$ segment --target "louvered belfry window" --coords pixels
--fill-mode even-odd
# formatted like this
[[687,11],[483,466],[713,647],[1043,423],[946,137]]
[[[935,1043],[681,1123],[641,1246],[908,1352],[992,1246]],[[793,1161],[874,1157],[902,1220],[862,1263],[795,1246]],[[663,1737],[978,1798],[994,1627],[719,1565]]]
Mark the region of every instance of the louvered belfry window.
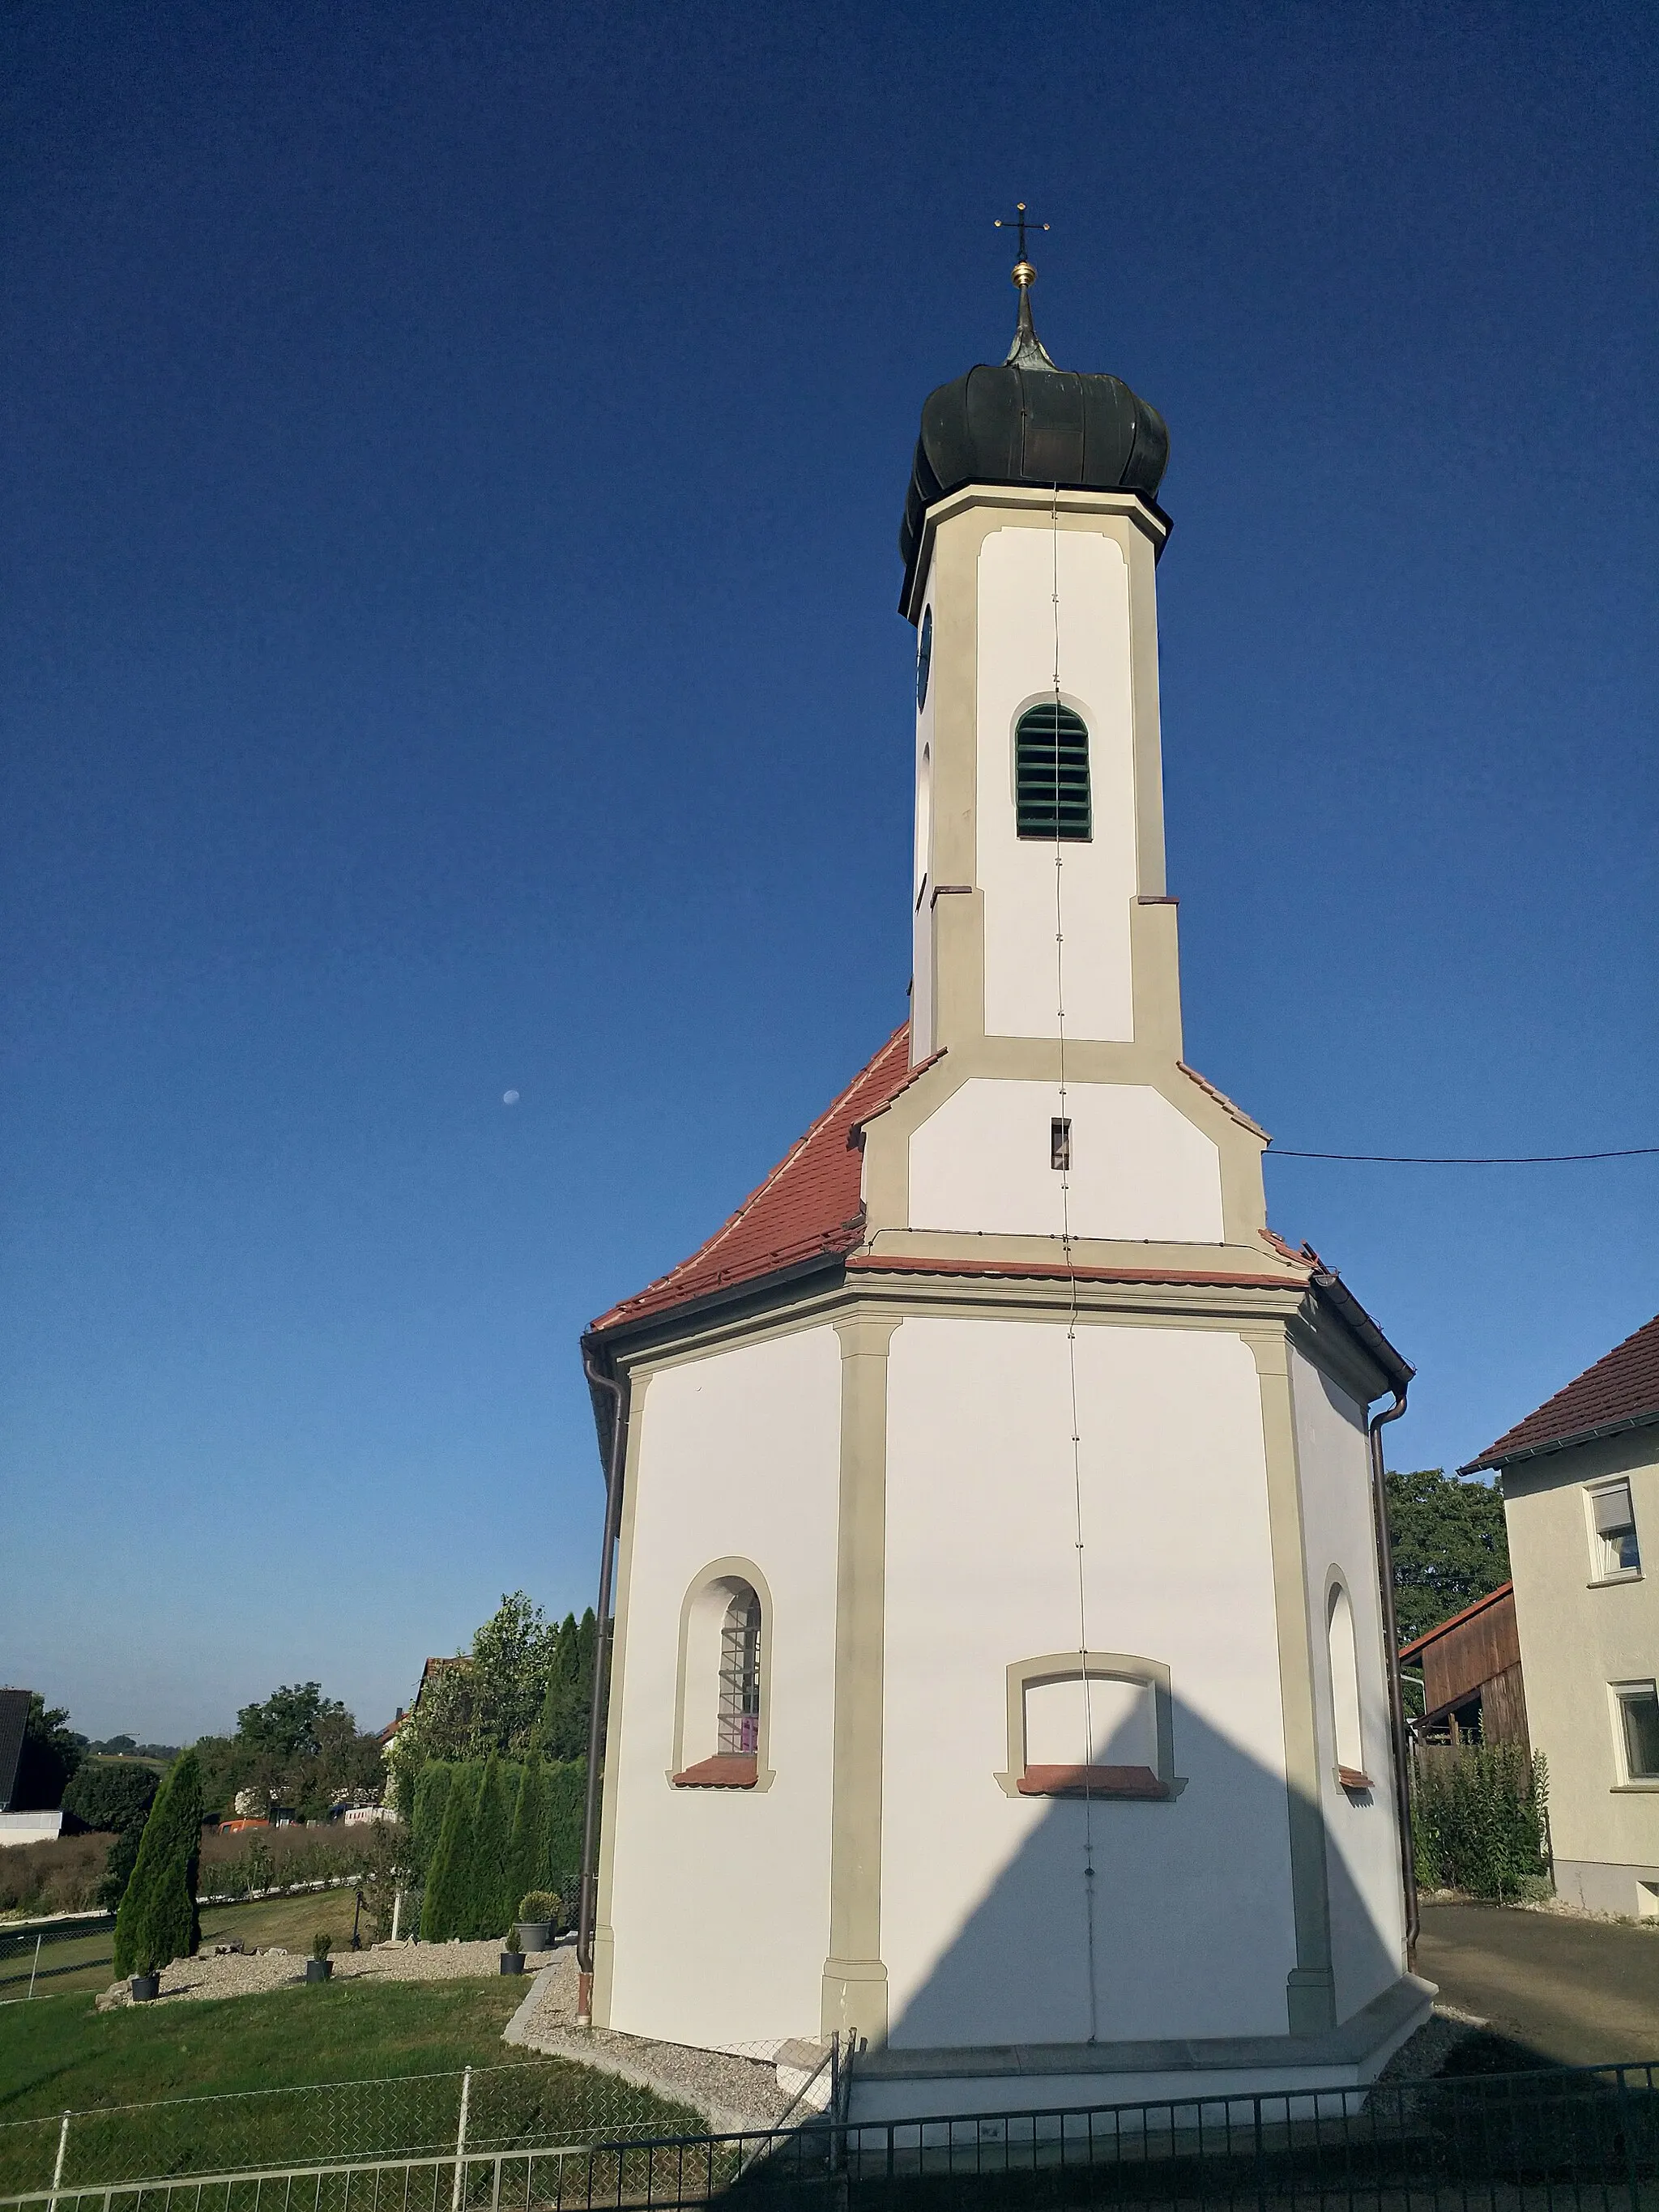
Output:
[[1045,702],[1027,710],[1019,719],[1015,730],[1017,830],[1020,838],[1086,842],[1091,838],[1091,812],[1087,727],[1077,713],[1056,702]]

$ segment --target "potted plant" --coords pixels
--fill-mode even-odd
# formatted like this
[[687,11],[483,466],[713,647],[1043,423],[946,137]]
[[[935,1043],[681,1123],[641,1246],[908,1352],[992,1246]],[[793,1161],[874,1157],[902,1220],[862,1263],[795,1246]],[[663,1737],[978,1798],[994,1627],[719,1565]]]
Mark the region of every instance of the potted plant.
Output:
[[313,1937],[311,1959],[307,1962],[306,1980],[309,1983],[321,1983],[331,1978],[332,1962],[329,1955],[332,1946],[332,1936],[323,1931],[318,1931]]
[[500,1963],[500,1972],[502,1976],[522,1974],[525,1964],[525,1955],[521,1931],[515,1927],[510,1927],[504,1940],[504,1947]]
[[159,1963],[142,1960],[137,1964],[137,1969],[130,1978],[131,1996],[134,2003],[153,2001],[159,1996],[161,1974]]
[[551,1950],[562,1902],[556,1893],[533,1890],[524,1896],[519,1907],[518,1937],[524,1952],[544,1952]]

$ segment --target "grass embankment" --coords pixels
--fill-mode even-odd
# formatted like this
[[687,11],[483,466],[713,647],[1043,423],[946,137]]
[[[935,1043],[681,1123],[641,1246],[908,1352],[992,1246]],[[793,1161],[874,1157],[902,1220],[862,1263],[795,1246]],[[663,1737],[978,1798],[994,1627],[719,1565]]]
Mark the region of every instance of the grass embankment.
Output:
[[[349,1887],[231,1905],[203,1907],[201,1914],[203,1948],[210,1952],[216,1942],[240,1941],[248,1950],[280,1947],[308,1956],[315,1932],[327,1931],[338,1951],[348,1948],[352,1928],[356,1893]],[[40,1955],[40,1972],[32,2010],[37,2009],[46,1996],[106,1990],[112,1979],[112,1931],[106,1924],[91,1935],[43,1943]],[[22,1998],[27,1991],[30,1955],[26,1948],[6,1968],[10,1978],[2,1994],[12,2001]],[[0,2023],[7,2020],[15,2005],[0,2006]]]
[[354,1982],[299,1986],[251,1996],[97,2012],[84,1995],[0,2010],[0,2121],[109,2106],[347,2080],[381,2079],[508,2063],[520,2055],[501,2043],[501,2031],[526,1992],[523,1980],[505,1979],[428,1983]]

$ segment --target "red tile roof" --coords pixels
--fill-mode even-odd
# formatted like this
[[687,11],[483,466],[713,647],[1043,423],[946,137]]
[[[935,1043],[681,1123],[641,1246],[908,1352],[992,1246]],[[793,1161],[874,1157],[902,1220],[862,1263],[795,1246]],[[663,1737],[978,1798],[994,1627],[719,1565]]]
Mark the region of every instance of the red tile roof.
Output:
[[1496,1441],[1460,1472],[1471,1473],[1567,1444],[1606,1430],[1629,1427],[1659,1419],[1659,1316],[1656,1316]]
[[921,1071],[908,1065],[909,1028],[907,1020],[716,1233],[690,1257],[636,1295],[620,1302],[591,1325],[597,1332],[671,1309],[712,1291],[762,1277],[805,1259],[853,1251],[862,1238],[861,1153],[856,1133],[860,1124],[890,1104]]

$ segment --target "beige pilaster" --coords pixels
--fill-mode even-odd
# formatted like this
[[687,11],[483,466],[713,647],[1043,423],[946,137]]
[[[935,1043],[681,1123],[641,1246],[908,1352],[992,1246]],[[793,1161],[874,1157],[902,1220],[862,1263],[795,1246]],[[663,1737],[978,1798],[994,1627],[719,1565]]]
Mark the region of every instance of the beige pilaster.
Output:
[[1335,2025],[1325,1825],[1322,1807],[1315,1723],[1315,1682],[1298,1462],[1285,1332],[1278,1327],[1241,1330],[1255,1358],[1261,1390],[1283,1720],[1297,1965],[1287,1979],[1288,2027],[1291,2034],[1314,2034]]
[[[618,1547],[612,1587],[614,1629],[611,1652],[606,1723],[607,1746],[621,1741],[622,1709],[644,1399],[650,1377],[649,1370],[629,1373],[626,1379],[628,1431],[624,1453],[623,1509],[618,1531]],[[593,1957],[592,2021],[596,2027],[610,2026],[614,1964],[614,1939],[611,1921],[615,1833],[615,1808],[608,1790],[602,1793]]]
[[832,1774],[830,1951],[823,1972],[821,2033],[856,2034],[881,2044],[887,2030],[887,1976],[881,1957],[880,1902],[884,1613],[884,1509],[888,1351],[898,1318],[857,1313],[836,1324],[842,1351]]

